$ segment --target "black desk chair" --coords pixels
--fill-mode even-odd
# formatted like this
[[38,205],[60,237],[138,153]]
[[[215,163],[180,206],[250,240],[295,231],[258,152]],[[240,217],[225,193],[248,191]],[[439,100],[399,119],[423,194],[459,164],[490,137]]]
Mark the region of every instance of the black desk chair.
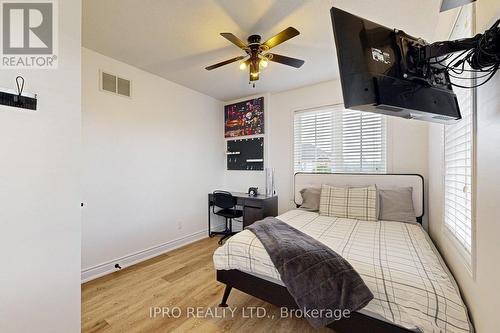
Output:
[[[232,219],[242,217],[243,215],[243,211],[236,208],[237,198],[233,196],[230,192],[222,191],[213,191],[213,213],[217,215],[225,218],[225,230],[221,232],[212,232],[211,235],[224,235],[218,242],[221,246],[222,242],[226,239],[237,233],[232,231]],[[216,211],[216,207],[220,209]]]

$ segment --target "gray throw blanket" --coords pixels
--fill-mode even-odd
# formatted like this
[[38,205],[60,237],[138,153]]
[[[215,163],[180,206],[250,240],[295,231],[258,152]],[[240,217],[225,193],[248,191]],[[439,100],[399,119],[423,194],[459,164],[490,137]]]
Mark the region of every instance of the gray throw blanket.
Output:
[[[364,307],[373,299],[373,295],[357,272],[353,268],[344,258],[320,242],[274,217],[268,217],[247,227],[262,243],[279,273],[283,282],[310,324],[315,328],[327,325],[337,319],[339,310],[355,311]],[[331,313],[337,313],[333,319]],[[318,310],[313,314],[314,309]]]

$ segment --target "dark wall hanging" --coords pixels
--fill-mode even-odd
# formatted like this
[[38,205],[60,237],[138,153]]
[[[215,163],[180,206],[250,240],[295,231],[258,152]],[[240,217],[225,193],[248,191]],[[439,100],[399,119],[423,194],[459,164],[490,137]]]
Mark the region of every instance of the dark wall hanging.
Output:
[[227,170],[264,170],[264,138],[259,138],[232,140],[227,140]]
[[225,106],[225,138],[260,134],[264,134],[264,97],[253,99]]
[[32,110],[37,110],[37,99],[36,95],[34,95],[23,93],[24,85],[24,78],[20,76],[16,77],[17,92],[13,92],[12,90],[8,89],[2,90],[0,87],[0,104],[8,106]]

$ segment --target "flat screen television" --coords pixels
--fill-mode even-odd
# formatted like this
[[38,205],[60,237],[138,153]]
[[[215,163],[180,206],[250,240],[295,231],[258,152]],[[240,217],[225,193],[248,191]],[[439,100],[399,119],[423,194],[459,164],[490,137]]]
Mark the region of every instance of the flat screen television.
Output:
[[430,80],[423,80],[411,75],[408,70],[404,45],[406,41],[424,43],[421,39],[414,38],[401,32],[358,17],[340,9],[332,7],[331,14],[345,107],[351,109],[379,113],[411,119],[416,119],[444,123],[451,123],[461,119],[458,102],[447,73],[443,72],[438,74]]

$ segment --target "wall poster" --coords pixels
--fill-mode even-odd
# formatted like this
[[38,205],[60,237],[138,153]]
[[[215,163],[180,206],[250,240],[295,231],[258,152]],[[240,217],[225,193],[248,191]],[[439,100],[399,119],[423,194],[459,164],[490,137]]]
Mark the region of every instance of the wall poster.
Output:
[[226,138],[243,136],[264,134],[264,97],[261,97],[229,105],[225,105],[224,115],[225,127],[225,136]]

